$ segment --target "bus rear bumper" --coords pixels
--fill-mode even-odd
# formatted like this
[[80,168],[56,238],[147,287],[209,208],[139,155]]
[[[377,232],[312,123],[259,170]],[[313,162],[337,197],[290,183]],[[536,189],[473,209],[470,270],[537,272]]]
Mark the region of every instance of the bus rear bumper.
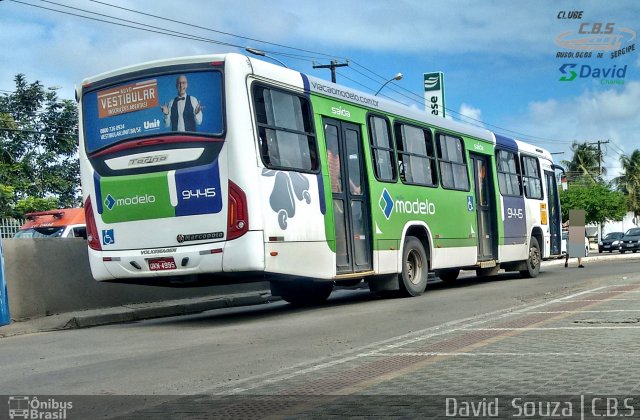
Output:
[[98,281],[108,281],[145,278],[149,280],[148,284],[154,284],[150,279],[169,277],[247,271],[264,271],[264,250],[263,233],[259,231],[251,231],[233,241],[174,247],[138,250],[108,251],[96,251],[89,248],[89,260],[93,277]]

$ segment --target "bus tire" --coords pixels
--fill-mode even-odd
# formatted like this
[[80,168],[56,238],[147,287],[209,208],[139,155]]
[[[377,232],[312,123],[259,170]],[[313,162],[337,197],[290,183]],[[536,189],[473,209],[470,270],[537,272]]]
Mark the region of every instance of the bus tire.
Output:
[[295,306],[310,306],[322,304],[327,300],[333,289],[333,281],[298,280],[279,282],[272,284],[272,294],[278,295],[287,302]]
[[526,262],[527,269],[520,271],[521,276],[525,278],[535,278],[539,274],[541,261],[540,247],[536,238],[532,235],[530,242],[529,253]]
[[403,248],[402,271],[399,275],[399,284],[401,294],[408,297],[419,296],[425,291],[428,277],[428,260],[422,243],[416,238],[412,236],[407,236]]
[[446,283],[455,281],[458,277],[460,272],[460,269],[445,269],[441,270],[436,270],[434,274]]

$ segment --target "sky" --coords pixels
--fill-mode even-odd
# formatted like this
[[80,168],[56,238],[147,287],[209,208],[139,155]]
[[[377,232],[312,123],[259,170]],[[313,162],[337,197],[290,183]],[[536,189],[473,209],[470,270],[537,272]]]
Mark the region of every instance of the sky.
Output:
[[[74,99],[74,89],[84,78],[125,66],[158,59],[211,53],[244,52],[245,46],[260,49],[297,71],[330,81],[330,70],[312,68],[333,61],[350,63],[337,69],[337,83],[372,94],[400,71],[404,79],[386,84],[380,95],[423,110],[423,72],[443,71],[447,116],[538,145],[556,154],[555,160],[571,160],[571,142],[601,142],[608,179],[619,174],[619,156],[640,148],[640,42],[640,0],[597,1],[505,0],[470,1],[384,0],[319,1],[193,0],[179,2],[164,0],[0,0],[0,95],[15,90],[14,76],[22,72],[29,82],[41,81],[44,86],[56,89],[60,98]],[[619,43],[612,52],[599,42],[577,51],[558,42],[590,38],[607,39],[613,36]],[[592,57],[576,57],[578,52]],[[174,31],[172,36],[159,32]]]

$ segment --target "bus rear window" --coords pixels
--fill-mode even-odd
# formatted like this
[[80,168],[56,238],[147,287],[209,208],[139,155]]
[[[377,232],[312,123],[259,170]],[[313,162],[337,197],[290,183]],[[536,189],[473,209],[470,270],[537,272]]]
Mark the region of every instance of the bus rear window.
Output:
[[151,136],[183,133],[188,134],[221,136],[224,130],[224,122],[222,92],[222,73],[218,71],[197,71],[145,77],[89,91],[83,97],[83,119],[86,150],[89,154],[122,141]]

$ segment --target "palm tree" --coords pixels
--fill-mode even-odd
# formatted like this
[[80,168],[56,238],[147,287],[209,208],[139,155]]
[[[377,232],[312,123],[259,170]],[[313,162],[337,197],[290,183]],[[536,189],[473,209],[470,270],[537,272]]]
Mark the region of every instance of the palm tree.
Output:
[[566,168],[569,182],[584,181],[588,180],[590,184],[597,181],[601,176],[606,174],[606,169],[602,167],[603,158],[602,154],[595,145],[584,143],[578,143],[574,141],[571,146],[571,149],[574,154],[571,161],[562,161]]
[[627,198],[629,211],[633,212],[636,219],[640,213],[640,150],[636,149],[630,155],[622,154],[620,156],[620,161],[622,168],[622,174],[614,179],[617,189],[623,193]]

